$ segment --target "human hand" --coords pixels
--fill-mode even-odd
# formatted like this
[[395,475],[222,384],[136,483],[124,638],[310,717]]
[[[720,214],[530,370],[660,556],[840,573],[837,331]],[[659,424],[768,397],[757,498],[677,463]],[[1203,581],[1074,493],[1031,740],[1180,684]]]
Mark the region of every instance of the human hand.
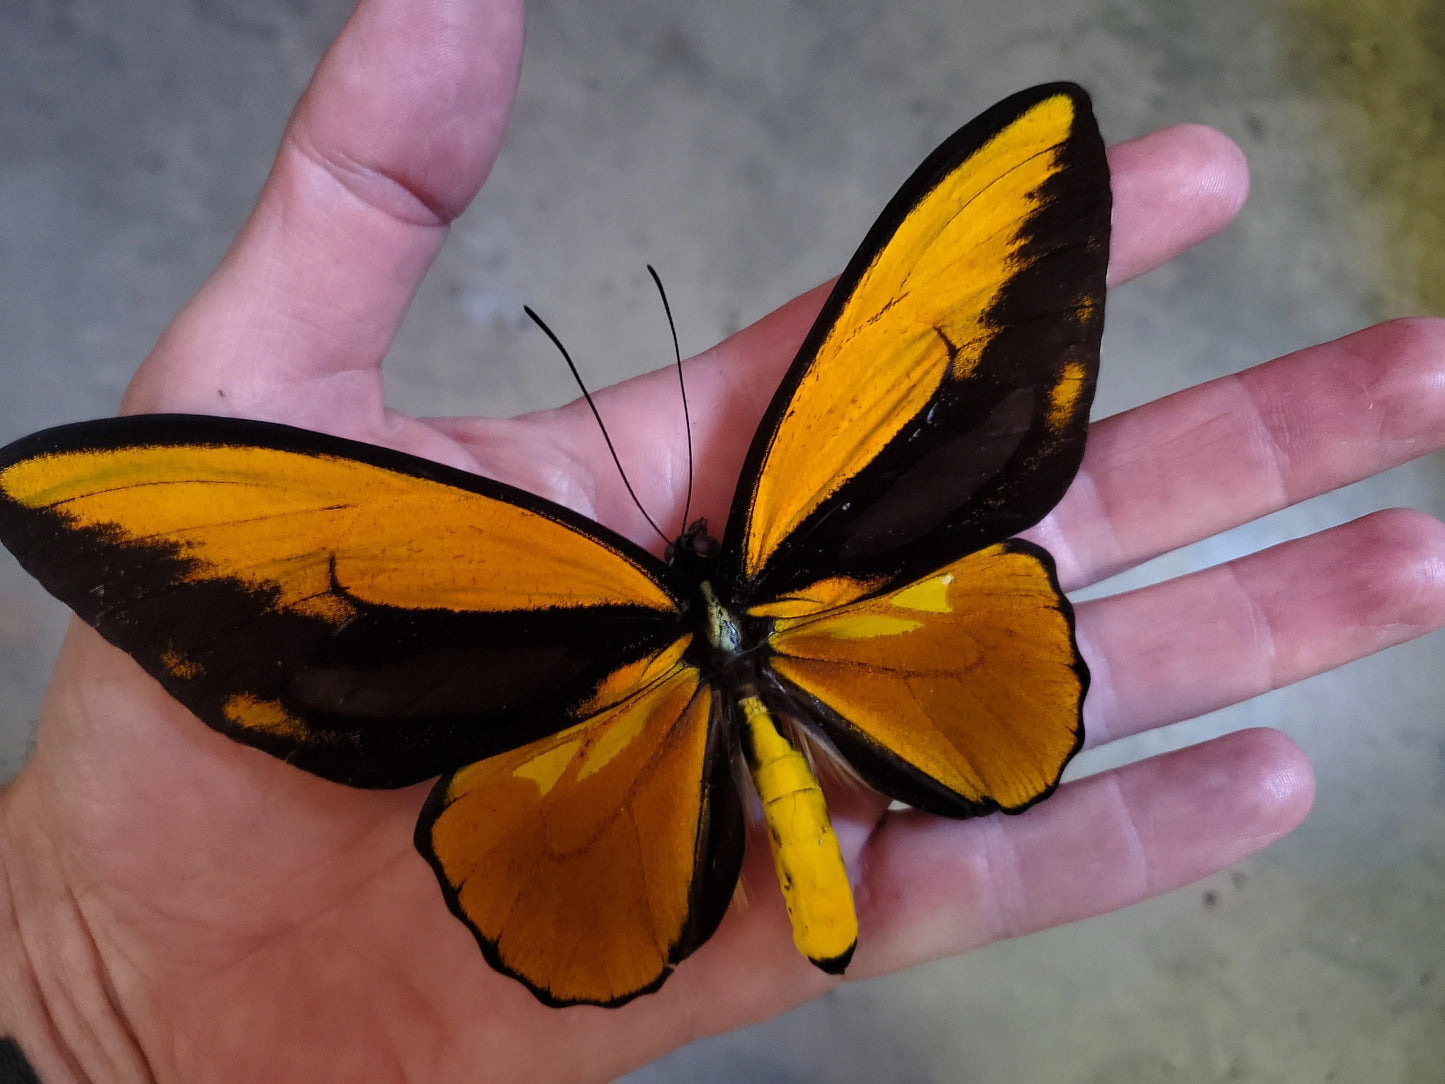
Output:
[[[776,1014],[834,983],[793,953],[765,847],[749,847],[749,900],[659,993],[617,1010],[548,1010],[486,966],[410,842],[423,791],[353,792],[302,774],[206,730],[88,628],[72,628],[46,703],[37,753],[0,806],[10,936],[23,940],[29,987],[6,981],[0,1005],[47,1081],[81,1073],[98,1078],[327,1079],[611,1076],[695,1037]],[[180,410],[270,418],[384,444],[522,484],[646,540],[589,415],[575,406],[511,421],[415,421],[385,411],[379,365],[417,281],[497,152],[520,51],[520,11],[506,3],[448,13],[421,5],[372,0],[361,7],[300,106],[260,205],[230,255],[162,340],[126,396],[127,411]],[[956,823],[887,809],[875,796],[839,790],[831,805],[856,886],[863,937],[849,980],[1121,906],[1203,875],[1287,832],[1307,809],[1311,777],[1297,750],[1279,734],[1254,730],[1072,784],[1024,816]],[[1445,336],[1435,324],[1381,327],[1164,400],[1095,426],[1081,479],[1033,536],[1053,550],[1068,589],[1434,448],[1445,434],[1423,403],[1438,375]],[[1386,513],[1152,589],[1079,606],[1079,637],[1094,674],[1085,720],[1095,744],[1256,694],[1439,625],[1445,614],[1436,563],[1445,544],[1438,523],[1409,513]],[[1243,164],[1218,135],[1178,128],[1115,149],[1114,283],[1151,269],[1225,223],[1243,195]],[[823,296],[811,292],[688,364],[702,479],[699,510],[720,522],[750,433]],[[601,393],[599,401],[646,507],[674,523],[686,474],[674,376],[668,372]]]

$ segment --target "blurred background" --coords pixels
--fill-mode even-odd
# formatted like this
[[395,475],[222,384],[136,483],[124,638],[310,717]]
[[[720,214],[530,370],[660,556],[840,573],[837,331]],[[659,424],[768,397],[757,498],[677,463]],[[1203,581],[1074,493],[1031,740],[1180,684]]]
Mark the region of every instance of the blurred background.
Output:
[[[562,403],[574,394],[560,359],[521,313],[525,301],[546,315],[596,386],[666,363],[670,345],[644,265],[655,262],[668,285],[685,354],[699,351],[840,269],[883,204],[928,149],[995,99],[1037,82],[1068,77],[1088,87],[1110,142],[1183,120],[1215,124],[1244,147],[1253,168],[1253,195],[1235,226],[1164,270],[1111,294],[1097,417],[1398,314],[1445,313],[1445,10],[1438,0],[1061,0],[1010,5],[919,0],[823,3],[539,0],[532,4],[518,109],[491,182],[457,229],[420,294],[388,364],[392,405],[422,414],[506,414]],[[1295,835],[1212,879],[1135,908],[883,980],[848,986],[774,1023],[694,1045],[633,1076],[634,1082],[791,1081],[1430,1081],[1445,1075],[1445,640],[1438,634],[1244,705],[1080,759],[1074,775],[1251,724],[1282,727],[1306,748],[1320,775],[1316,810]],[[347,0],[192,0],[188,3],[6,0],[0,21],[0,442],[54,423],[113,413],[131,371],[223,252],[256,195],[289,108],[350,7]],[[1170,576],[1400,503],[1445,515],[1445,460],[1435,456],[1159,560],[1129,576],[1130,585]],[[0,768],[7,778],[22,765],[65,615],[0,552]]]

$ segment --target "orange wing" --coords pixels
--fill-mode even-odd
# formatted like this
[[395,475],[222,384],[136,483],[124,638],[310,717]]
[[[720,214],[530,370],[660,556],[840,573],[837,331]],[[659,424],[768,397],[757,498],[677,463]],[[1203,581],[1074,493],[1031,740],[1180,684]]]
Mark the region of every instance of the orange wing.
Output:
[[839,605],[837,592],[808,613],[802,599],[789,601],[790,616],[775,619],[771,670],[817,710],[792,713],[815,719],[846,759],[875,788],[917,807],[954,817],[1001,809],[1015,813],[1050,793],[1082,739],[1080,711],[1088,677],[1074,640],[1071,608],[1059,590],[1048,554],[1027,542],[1011,541],[983,549],[901,589]]
[[591,1003],[614,1006],[658,988],[678,962],[711,935],[731,899],[742,859],[743,818],[722,730],[709,726],[713,700],[695,668],[678,662],[634,696],[558,734],[464,768],[439,782],[421,815],[415,842],[439,874],[451,908],[473,931],[492,966],[521,980],[548,1005]]

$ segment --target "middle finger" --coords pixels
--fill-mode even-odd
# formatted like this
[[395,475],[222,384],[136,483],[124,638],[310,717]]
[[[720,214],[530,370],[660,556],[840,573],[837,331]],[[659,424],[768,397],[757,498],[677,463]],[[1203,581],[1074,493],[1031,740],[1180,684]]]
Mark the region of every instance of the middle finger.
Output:
[[1445,626],[1445,525],[1423,513],[1399,509],[1382,512],[1176,579],[1078,605],[1078,637],[1093,679],[1085,706],[1086,742],[1094,745],[1201,714],[1278,688]]
[[1053,513],[1026,534],[1055,554],[1063,587],[1072,591],[1163,553],[1439,449],[1445,440],[1445,320],[1412,319],[1376,326],[1171,395],[1092,425],[1081,471]]

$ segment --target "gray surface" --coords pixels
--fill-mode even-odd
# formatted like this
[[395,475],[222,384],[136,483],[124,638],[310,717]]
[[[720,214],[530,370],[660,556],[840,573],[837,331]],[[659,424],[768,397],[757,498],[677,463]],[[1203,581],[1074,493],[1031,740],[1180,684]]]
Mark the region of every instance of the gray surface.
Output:
[[[1003,94],[1042,79],[1073,77],[1092,89],[1107,137],[1118,140],[1179,119],[1215,123],[1242,144],[1253,162],[1254,193],[1238,225],[1176,265],[1112,297],[1099,411],[1108,412],[1396,314],[1445,310],[1445,234],[1438,180],[1445,172],[1445,32],[1437,0],[1217,4],[1155,0],[1006,5],[910,0],[843,5],[588,3],[534,4],[518,115],[491,185],[457,231],[419,298],[390,364],[394,403],[421,412],[503,414],[568,398],[566,373],[519,312],[524,299],[548,314],[597,384],[660,364],[667,349],[643,266],[654,261],[668,280],[685,352],[698,350],[839,269],[898,180],[951,128]],[[1445,682],[1439,635],[1266,698],[1132,743],[1137,756],[1246,724],[1280,725],[1303,743],[1320,773],[1317,809],[1296,835],[1216,878],[1128,911],[840,992],[772,1024],[694,1046],[635,1076],[635,1080],[1316,1081],[1418,1082],[1445,1076]],[[335,0],[195,0],[189,5],[9,0],[0,9],[0,440],[58,421],[111,413],[130,370],[222,251],[255,194],[286,112],[347,6]],[[0,559],[0,760],[19,767],[62,618],[5,556]],[[1445,513],[1445,465],[1437,456],[1157,563],[1145,577],[1199,566],[1397,503]]]

